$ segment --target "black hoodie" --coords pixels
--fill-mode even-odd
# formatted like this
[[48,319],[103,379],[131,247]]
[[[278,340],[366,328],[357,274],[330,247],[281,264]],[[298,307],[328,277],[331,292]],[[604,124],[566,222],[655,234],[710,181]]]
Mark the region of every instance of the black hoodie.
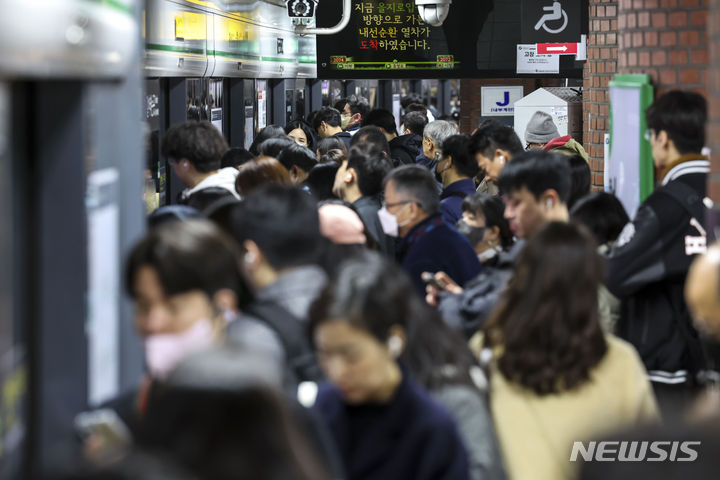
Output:
[[405,135],[399,136],[389,142],[391,156],[394,160],[397,166],[402,165],[415,164],[415,160],[422,150],[422,136],[415,134],[409,134]]

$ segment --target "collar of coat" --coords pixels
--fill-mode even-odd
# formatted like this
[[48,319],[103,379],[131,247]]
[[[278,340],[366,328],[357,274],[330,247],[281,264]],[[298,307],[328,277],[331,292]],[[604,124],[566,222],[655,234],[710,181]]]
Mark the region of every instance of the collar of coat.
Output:
[[708,161],[708,157],[704,155],[697,153],[689,153],[682,156],[671,162],[661,170],[659,177],[664,185],[665,181],[664,181],[667,175],[676,167],[681,164],[692,161]]

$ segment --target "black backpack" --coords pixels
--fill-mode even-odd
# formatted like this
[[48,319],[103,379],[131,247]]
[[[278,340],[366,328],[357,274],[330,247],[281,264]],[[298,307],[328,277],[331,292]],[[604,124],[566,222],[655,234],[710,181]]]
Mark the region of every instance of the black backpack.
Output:
[[258,319],[274,330],[280,339],[284,347],[287,366],[298,383],[304,381],[319,381],[324,379],[323,375],[306,334],[303,322],[289,311],[273,301],[255,301],[246,308],[245,313]]

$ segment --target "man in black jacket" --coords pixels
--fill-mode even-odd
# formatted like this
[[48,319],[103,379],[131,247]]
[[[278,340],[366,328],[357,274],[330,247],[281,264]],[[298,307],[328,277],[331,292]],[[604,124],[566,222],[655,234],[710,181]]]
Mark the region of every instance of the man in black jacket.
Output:
[[409,120],[411,124],[419,133],[411,132],[398,137],[394,116],[390,111],[383,109],[374,109],[368,113],[363,123],[364,126],[372,125],[378,127],[383,133],[389,143],[390,153],[394,166],[398,166],[406,164],[414,164],[416,158],[419,154],[422,148],[422,131],[427,123],[426,117],[414,111]]
[[646,111],[648,130],[645,137],[650,141],[659,187],[640,206],[633,221],[625,227],[608,257],[606,282],[609,290],[622,300],[621,318],[618,324],[618,334],[636,347],[647,368],[661,407],[667,414],[678,410],[678,401],[687,400],[694,373],[702,367],[702,357],[696,331],[693,327],[683,295],[686,276],[693,257],[706,251],[706,233],[703,226],[705,208],[706,182],[709,165],[708,159],[700,153],[705,142],[706,102],[702,96],[691,92],[671,91],[657,99]]
[[347,158],[342,163],[336,174],[332,192],[341,199],[353,205],[376,243],[382,252],[392,258],[395,253],[395,241],[384,233],[377,213],[381,208],[383,179],[392,169],[392,165],[389,159],[375,145],[367,144],[359,144],[351,148]]

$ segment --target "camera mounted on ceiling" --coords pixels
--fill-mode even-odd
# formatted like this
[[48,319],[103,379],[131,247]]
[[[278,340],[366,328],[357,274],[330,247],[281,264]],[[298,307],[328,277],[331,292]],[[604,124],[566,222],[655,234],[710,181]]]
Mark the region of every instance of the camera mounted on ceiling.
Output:
[[316,8],[319,0],[285,0],[287,8],[288,15],[292,20],[292,25],[308,25],[315,16]]
[[422,20],[426,23],[432,26],[441,26],[449,14],[449,11],[452,0],[414,0],[418,8],[418,12]]

